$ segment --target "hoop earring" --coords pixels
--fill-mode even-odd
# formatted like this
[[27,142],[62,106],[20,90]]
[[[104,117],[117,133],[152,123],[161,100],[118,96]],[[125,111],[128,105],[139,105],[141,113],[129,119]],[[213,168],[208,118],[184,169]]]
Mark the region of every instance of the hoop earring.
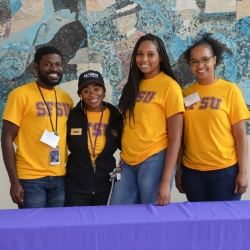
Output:
[[82,108],[82,97],[79,95],[81,106]]
[[80,96],[80,104],[82,109],[84,110],[82,103],[82,100]]

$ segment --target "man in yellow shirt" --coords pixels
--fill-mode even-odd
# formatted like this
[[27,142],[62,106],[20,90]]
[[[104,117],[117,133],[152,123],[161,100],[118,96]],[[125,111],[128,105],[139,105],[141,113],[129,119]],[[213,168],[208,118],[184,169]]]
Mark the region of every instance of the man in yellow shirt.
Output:
[[[66,124],[73,102],[70,96],[59,88],[55,88],[61,81],[63,73],[63,60],[61,52],[56,48],[52,46],[45,46],[36,51],[34,59],[34,67],[37,73],[38,77],[37,81],[26,84],[15,89],[9,94],[5,109],[3,116],[2,139],[1,143],[4,162],[8,173],[11,185],[10,190],[10,194],[13,201],[21,208],[52,207],[59,207],[64,205],[64,189],[65,163],[67,159],[66,132]],[[16,147],[15,152],[13,141]]]

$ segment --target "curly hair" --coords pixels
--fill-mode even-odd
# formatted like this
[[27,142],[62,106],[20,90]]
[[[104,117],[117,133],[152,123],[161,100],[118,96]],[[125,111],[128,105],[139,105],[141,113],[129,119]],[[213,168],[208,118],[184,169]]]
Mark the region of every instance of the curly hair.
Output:
[[34,62],[38,64],[39,64],[39,62],[43,59],[41,58],[45,55],[52,54],[56,54],[60,56],[61,56],[63,62],[63,57],[61,52],[60,51],[60,50],[53,46],[44,46],[38,49],[37,50],[34,57]]
[[177,80],[171,68],[169,58],[165,48],[164,42],[158,37],[154,35],[150,34],[145,35],[140,37],[135,46],[132,55],[130,64],[130,68],[127,82],[124,87],[118,104],[118,107],[122,114],[123,119],[125,122],[127,110],[129,113],[129,119],[133,117],[134,121],[134,109],[136,101],[137,96],[139,92],[139,86],[140,82],[143,77],[143,73],[141,71],[137,66],[136,61],[137,52],[139,47],[141,43],[145,41],[149,41],[153,43],[156,47],[158,53],[161,58],[160,66],[160,70],[172,78],[176,81]]
[[190,60],[190,55],[192,50],[198,46],[204,46],[211,50],[212,55],[216,56],[216,63],[215,67],[221,63],[223,59],[223,53],[225,50],[225,45],[224,45],[218,41],[213,38],[211,33],[205,33],[202,37],[201,39],[195,41],[195,43],[186,50],[184,51],[183,55],[183,59],[188,63]]

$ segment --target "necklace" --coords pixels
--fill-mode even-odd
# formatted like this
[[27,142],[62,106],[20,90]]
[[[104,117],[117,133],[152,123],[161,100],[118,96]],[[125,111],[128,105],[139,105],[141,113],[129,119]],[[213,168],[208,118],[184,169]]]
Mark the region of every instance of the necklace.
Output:
[[51,115],[52,117],[52,115],[48,106],[46,102],[43,94],[38,84],[39,83],[36,83],[40,93],[44,102],[44,103],[46,106],[48,113],[52,129],[55,135],[58,135],[57,130],[58,117],[57,102],[57,98],[56,91],[54,88],[54,92],[53,94],[55,95],[56,103],[56,123],[54,128],[52,120]]
[[49,97],[45,94],[43,92],[43,95],[47,98],[49,102],[52,101],[53,95],[54,97],[54,91],[50,97]]
[[[94,141],[94,143],[93,143],[91,134],[90,132],[88,118],[87,111],[88,110],[84,109],[87,119],[87,129],[88,135],[90,142],[92,153],[92,154],[94,158],[94,159],[92,162],[93,169],[95,174],[96,172],[96,165],[95,161],[96,157],[95,152],[97,140],[97,138],[99,134],[100,129],[103,116],[104,108],[102,105],[102,111],[99,123],[97,129]],[[82,103],[81,104],[82,106]]]

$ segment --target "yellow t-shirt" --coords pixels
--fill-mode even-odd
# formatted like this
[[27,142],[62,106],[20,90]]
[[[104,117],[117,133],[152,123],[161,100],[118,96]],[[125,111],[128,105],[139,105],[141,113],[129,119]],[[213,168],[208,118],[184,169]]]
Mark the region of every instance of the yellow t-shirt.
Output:
[[181,89],[177,82],[163,72],[151,79],[143,79],[140,83],[139,92],[134,109],[134,116],[135,124],[132,117],[129,122],[128,112],[125,122],[122,137],[122,147],[121,158],[130,165],[137,165],[156,153],[168,147],[168,135],[167,118],[184,111],[183,99]]
[[[101,112],[91,112],[87,111],[88,123],[91,138],[92,142],[92,145],[94,148],[95,140],[96,139],[95,152],[95,156],[94,158],[92,148],[91,146],[89,134],[88,135],[88,148],[90,153],[91,161],[93,162],[98,156],[102,151],[105,145],[106,141],[106,130],[108,125],[110,114],[110,112],[108,108],[106,108],[103,113],[103,115],[100,127],[100,132],[97,134],[99,125],[101,117]],[[96,134],[97,136],[97,138],[96,138]]]
[[[60,138],[58,145],[60,149],[60,165],[50,165],[50,153],[51,147],[40,141],[40,139],[45,130],[52,132],[51,124],[46,106],[43,100],[36,83],[33,82],[17,88],[9,94],[3,116],[3,119],[11,122],[19,126],[19,131],[14,141],[16,145],[16,165],[18,177],[20,179],[33,179],[48,176],[61,176],[65,175],[65,163],[67,159],[66,130],[66,124],[70,110],[72,109],[73,103],[71,97],[63,91],[55,87],[57,97],[58,117],[57,131]],[[41,88],[43,94],[52,115],[52,122],[55,129],[56,124],[56,104],[54,90],[49,90]]]
[[183,90],[183,96],[185,97],[198,91],[201,100],[187,108],[184,114],[184,141],[185,147],[183,159],[183,164],[189,168],[202,171],[207,171],[221,169],[231,166],[237,163],[237,158],[234,139],[231,126],[241,120],[249,119],[250,115],[243,98],[241,92],[235,84],[221,79],[212,84],[204,86],[196,83]]

